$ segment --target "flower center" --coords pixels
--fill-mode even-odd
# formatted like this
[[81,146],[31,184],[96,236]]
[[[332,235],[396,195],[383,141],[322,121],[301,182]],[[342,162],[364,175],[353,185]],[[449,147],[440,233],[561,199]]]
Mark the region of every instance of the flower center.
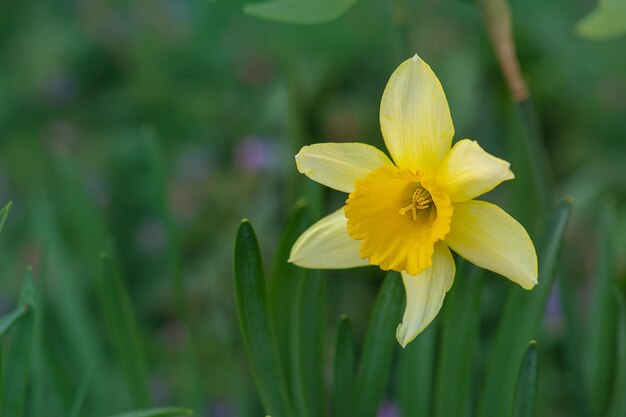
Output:
[[429,192],[425,189],[421,187],[417,187],[413,194],[411,198],[411,203],[407,206],[400,209],[399,212],[401,215],[405,215],[408,211],[412,212],[413,221],[417,221],[417,211],[427,209],[433,201],[431,196]]
[[362,241],[359,250],[362,258],[367,258],[371,264],[377,265],[386,270],[406,271],[411,275],[417,275],[430,266],[435,243],[445,238],[448,233],[453,210],[449,196],[420,173],[394,167],[383,167],[371,172],[362,179],[355,181],[355,188],[346,202],[345,212],[348,233],[353,239]]

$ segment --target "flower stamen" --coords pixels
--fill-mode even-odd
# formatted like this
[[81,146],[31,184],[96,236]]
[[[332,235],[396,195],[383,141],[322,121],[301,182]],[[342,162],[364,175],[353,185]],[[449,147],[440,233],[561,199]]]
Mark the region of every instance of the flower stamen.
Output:
[[418,187],[414,192],[411,199],[411,203],[407,206],[400,209],[399,212],[402,215],[406,214],[410,210],[412,213],[413,221],[417,221],[417,210],[423,210],[428,208],[433,201],[431,196],[429,192],[422,187]]

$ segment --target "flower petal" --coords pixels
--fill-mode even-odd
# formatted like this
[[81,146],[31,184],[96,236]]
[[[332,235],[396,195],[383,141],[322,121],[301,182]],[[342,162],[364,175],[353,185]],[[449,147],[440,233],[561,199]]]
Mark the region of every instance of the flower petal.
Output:
[[382,151],[370,145],[359,143],[322,143],[303,147],[295,157],[298,170],[313,180],[334,189],[348,193],[352,192],[354,188],[354,181],[362,178],[372,171],[380,167],[394,165]]
[[452,250],[476,265],[505,276],[525,289],[530,289],[537,285],[538,266],[536,252],[530,237],[522,225],[496,205],[482,201],[473,200],[466,202],[453,204],[454,211],[450,232],[446,238],[446,242]]
[[513,179],[514,175],[509,168],[510,164],[506,161],[495,157],[483,150],[476,141],[465,139],[455,144],[443,161],[437,173],[437,185],[449,194],[452,202],[459,202],[471,200],[491,190],[505,180]]
[[292,248],[289,261],[304,268],[323,269],[342,269],[369,265],[368,260],[359,257],[359,241],[352,239],[347,233],[347,220],[344,215],[344,209],[342,208],[323,218],[313,225],[302,234],[295,243]]
[[392,75],[384,91],[381,103],[380,116],[381,129],[387,147],[394,161],[399,167],[421,172],[431,179],[435,174],[440,163],[450,149],[454,129],[446,97],[439,81],[429,66],[416,55],[414,57],[402,63]]
[[452,285],[454,280],[455,272],[454,260],[447,246],[440,241],[436,246],[432,266],[418,275],[413,276],[402,271],[402,276],[406,292],[407,303],[402,322],[397,328],[396,337],[400,344],[404,347],[425,329],[432,321],[441,309],[445,295]]

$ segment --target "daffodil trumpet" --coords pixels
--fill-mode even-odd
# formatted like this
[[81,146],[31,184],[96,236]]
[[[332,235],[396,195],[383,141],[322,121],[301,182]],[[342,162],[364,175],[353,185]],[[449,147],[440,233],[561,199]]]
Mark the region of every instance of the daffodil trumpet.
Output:
[[407,299],[404,315],[396,333],[399,343],[404,347],[430,324],[441,308],[445,295],[452,285],[455,277],[455,265],[450,249],[476,265],[502,275],[526,289],[532,289],[537,283],[537,259],[534,246],[526,230],[515,220],[496,205],[475,199],[503,182],[514,178],[509,163],[486,152],[474,141],[464,139],[451,146],[454,130],[449,108],[442,86],[428,64],[416,55],[400,65],[392,75],[383,93],[380,111],[381,131],[391,158],[375,147],[360,143],[322,143],[303,147],[296,156],[297,169],[311,179],[329,187],[349,194],[345,206],[318,221],[301,235],[292,248],[290,262],[305,268],[334,269],[376,265],[383,269],[401,272]]

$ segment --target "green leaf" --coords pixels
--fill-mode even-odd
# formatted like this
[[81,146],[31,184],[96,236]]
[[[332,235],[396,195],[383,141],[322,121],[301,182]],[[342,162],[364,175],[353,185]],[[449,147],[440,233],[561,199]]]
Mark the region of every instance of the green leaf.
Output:
[[323,390],[324,392],[323,371],[324,367],[323,360],[323,341],[324,323],[323,312],[325,288],[325,281],[320,271],[311,271],[306,271],[305,279],[301,282],[299,295],[295,304],[293,325],[291,330],[292,338],[291,352],[292,362],[291,366],[292,372],[292,381],[298,414],[307,417],[322,416],[325,408]]
[[586,365],[586,371],[591,409],[592,415],[603,415],[606,411],[615,364],[614,363],[616,316],[616,308],[615,299],[612,292],[616,281],[614,242],[614,237],[616,225],[616,215],[614,202],[606,200],[601,208],[599,234],[597,238],[595,263],[594,267],[591,292],[590,325],[586,336],[586,351],[589,355],[583,358]]
[[563,314],[564,328],[564,334],[563,347],[565,356],[567,375],[566,381],[570,388],[572,398],[579,416],[584,417],[590,417],[588,398],[587,397],[586,382],[583,371],[583,362],[584,340],[582,335],[580,323],[582,322],[578,309],[579,302],[577,297],[575,283],[572,278],[575,276],[571,270],[572,268],[567,260],[563,259],[560,264],[557,278],[560,292],[561,309]]
[[236,303],[239,320],[252,372],[258,392],[266,412],[276,417],[289,417],[293,416],[292,408],[288,398],[284,372],[279,358],[275,334],[269,315],[265,280],[260,252],[254,230],[248,221],[244,219],[238,230],[235,247],[234,278]]
[[395,336],[395,332],[401,317],[404,297],[404,289],[399,274],[395,272],[390,272],[386,276],[375,302],[366,334],[355,386],[355,415],[361,417],[373,417],[376,413],[378,407],[384,396],[390,374],[394,349],[397,343]]
[[109,416],[112,417],[176,417],[186,415],[193,415],[193,411],[185,408],[165,407],[155,408],[141,410],[131,411],[126,412]]
[[[288,262],[291,248],[300,234],[304,229],[306,209],[306,205],[303,201],[299,201],[288,216],[287,223],[280,239],[274,260],[269,288],[269,306],[271,310],[273,322],[275,326],[278,346],[286,375],[292,375],[291,368],[291,336],[297,299],[296,294],[298,294],[304,278],[305,271]],[[293,390],[294,386],[293,382],[287,387]]]
[[92,380],[96,367],[94,362],[87,369],[82,378],[75,397],[70,413],[70,417],[80,417],[82,408],[88,391],[88,388]]
[[436,350],[436,344],[440,322],[437,316],[434,321],[412,342],[404,349],[399,352],[398,365],[398,398],[403,417],[418,417],[431,416],[434,400],[434,373]]
[[[482,288],[483,271],[464,262],[459,265],[453,287],[446,297],[442,327],[442,337],[438,363],[436,393],[435,416],[444,417],[456,417],[464,415],[470,406],[470,397],[474,379],[472,373],[474,366],[474,355],[479,336],[480,316],[480,303]],[[449,400],[454,397],[454,401]]]
[[347,12],[358,0],[267,0],[256,3],[252,3],[244,5],[244,12],[249,15],[262,19],[283,23],[296,24],[317,24],[329,22],[335,20]]
[[333,417],[353,417],[353,399],[351,394],[354,389],[354,378],[356,359],[352,328],[350,321],[347,316],[342,316],[338,326],[335,353],[333,381]]
[[518,378],[514,404],[513,408],[512,417],[533,417],[536,399],[538,376],[538,353],[536,341],[531,341],[528,346],[524,355],[520,369]]
[[31,370],[31,361],[35,322],[34,311],[37,307],[37,292],[32,275],[32,271],[28,268],[25,275],[18,304],[28,310],[28,314],[21,319],[13,328],[10,335],[6,353],[6,368],[4,374],[3,391],[3,402],[0,414],[4,417],[21,417],[24,411],[27,387]]
[[623,295],[615,288],[615,295],[619,311],[618,312],[617,345],[617,350],[615,380],[612,398],[607,416],[612,417],[622,417],[626,415],[626,302]]
[[26,315],[29,311],[26,305],[22,305],[11,312],[0,318],[0,336],[4,335],[13,325],[19,321],[19,319]]
[[1,232],[3,228],[7,217],[12,207],[12,202],[9,202],[5,207],[0,210],[0,230]]
[[100,295],[109,333],[116,351],[117,357],[124,372],[129,392],[136,406],[145,406],[150,404],[149,386],[145,367],[144,350],[138,326],[138,320],[134,311],[131,299],[116,263],[108,254],[101,254],[102,270],[99,286]]
[[539,327],[553,284],[563,237],[572,209],[572,202],[566,199],[556,207],[547,223],[537,249],[539,265],[539,285],[531,291],[526,291],[518,287],[511,287],[497,331],[491,354],[487,361],[485,383],[480,404],[480,417],[501,417],[509,414],[513,403],[518,367],[522,360],[528,340],[536,338]]
[[626,34],[626,1],[622,0],[600,0],[598,7],[582,19],[576,27],[576,32],[582,37],[591,40],[603,40],[612,39]]

